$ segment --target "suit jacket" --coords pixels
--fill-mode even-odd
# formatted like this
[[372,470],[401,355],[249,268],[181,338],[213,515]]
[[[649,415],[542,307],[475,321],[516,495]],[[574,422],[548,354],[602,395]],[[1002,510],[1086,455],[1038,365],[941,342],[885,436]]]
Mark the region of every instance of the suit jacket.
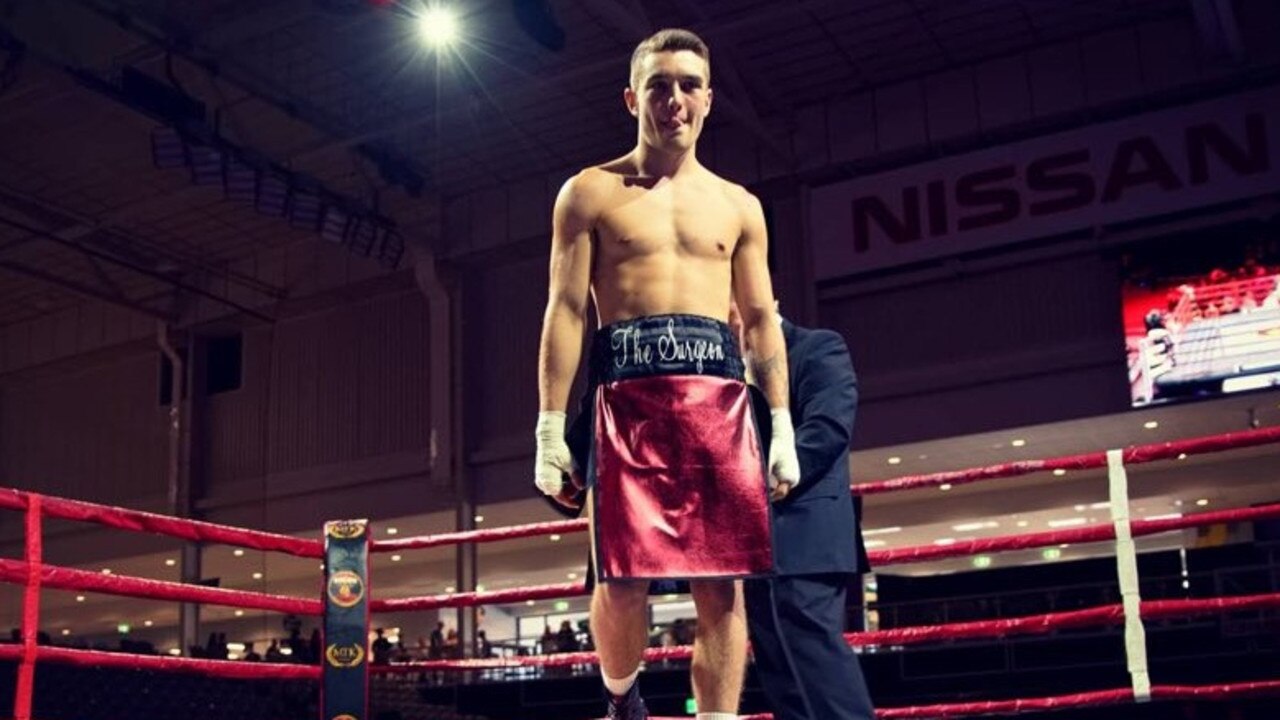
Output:
[[801,328],[784,319],[782,326],[788,352],[791,414],[796,433],[796,445],[802,479],[785,500],[773,504],[775,560],[778,575],[864,572],[869,569],[862,543],[858,515],[851,493],[848,456],[857,403],[857,381],[846,344],[840,335],[830,330]]
[[[856,377],[844,339],[832,330],[801,328],[783,319],[782,328],[788,351],[791,409],[802,481],[783,502],[772,504],[774,515],[775,564],[779,575],[868,572],[869,568],[859,527],[860,505],[849,491],[848,451],[857,403]],[[589,397],[583,399],[577,417],[566,433],[566,439],[579,466],[585,468],[591,430]],[[752,398],[764,442],[770,436],[768,406],[761,393],[753,388]],[[581,507],[568,508],[547,497],[548,504],[565,517],[580,517]]]

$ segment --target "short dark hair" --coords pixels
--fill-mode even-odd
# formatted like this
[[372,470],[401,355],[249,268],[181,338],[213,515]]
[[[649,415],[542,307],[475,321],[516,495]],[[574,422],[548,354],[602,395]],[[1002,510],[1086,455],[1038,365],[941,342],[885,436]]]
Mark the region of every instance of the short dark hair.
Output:
[[660,52],[691,51],[703,59],[707,65],[708,81],[710,73],[710,50],[704,41],[696,34],[688,30],[677,28],[666,28],[658,31],[638,44],[633,53],[630,64],[629,82],[633,88],[637,83],[637,76],[641,64],[647,55]]

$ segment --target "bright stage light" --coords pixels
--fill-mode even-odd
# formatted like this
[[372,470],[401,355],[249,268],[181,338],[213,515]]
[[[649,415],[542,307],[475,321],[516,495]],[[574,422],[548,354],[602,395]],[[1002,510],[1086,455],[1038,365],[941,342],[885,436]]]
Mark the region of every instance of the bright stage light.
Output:
[[423,40],[430,45],[440,47],[452,43],[458,36],[459,27],[456,17],[449,9],[438,6],[433,6],[424,10],[416,19],[419,33]]

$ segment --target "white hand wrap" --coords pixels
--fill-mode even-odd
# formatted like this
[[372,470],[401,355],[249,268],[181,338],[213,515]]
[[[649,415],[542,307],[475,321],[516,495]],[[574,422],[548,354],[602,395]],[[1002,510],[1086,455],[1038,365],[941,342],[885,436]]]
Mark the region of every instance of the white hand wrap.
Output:
[[800,479],[800,468],[795,443],[794,430],[789,409],[775,408],[771,410],[771,436],[768,463],[768,477],[770,489],[780,484],[796,485]]
[[541,492],[549,496],[559,495],[564,487],[563,474],[571,473],[573,466],[572,458],[564,436],[566,417],[563,411],[541,411],[538,416],[536,431],[535,472],[535,484]]

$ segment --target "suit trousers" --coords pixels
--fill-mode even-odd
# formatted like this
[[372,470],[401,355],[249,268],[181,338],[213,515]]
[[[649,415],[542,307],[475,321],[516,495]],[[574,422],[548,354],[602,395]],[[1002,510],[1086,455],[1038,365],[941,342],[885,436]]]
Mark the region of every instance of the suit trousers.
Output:
[[794,576],[745,581],[745,598],[757,674],[777,720],[874,720],[874,711],[857,657],[843,638],[845,602],[850,575],[826,574]]

